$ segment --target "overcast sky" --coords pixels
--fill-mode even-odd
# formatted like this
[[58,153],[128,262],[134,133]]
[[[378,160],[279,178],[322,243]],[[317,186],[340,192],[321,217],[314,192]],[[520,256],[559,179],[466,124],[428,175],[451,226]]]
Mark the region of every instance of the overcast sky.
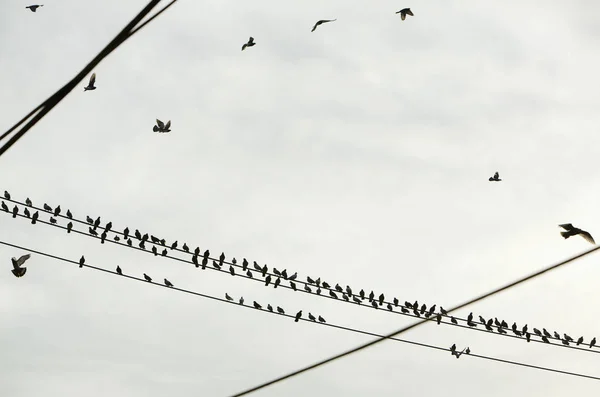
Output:
[[[570,222],[600,237],[600,181],[597,175],[600,118],[598,1],[511,1],[494,4],[479,1],[381,2],[346,0],[260,1],[182,0],[97,66],[97,91],[83,92],[85,81],[0,159],[0,193],[6,188],[15,199],[70,209],[76,217],[99,216],[121,230],[126,226],[230,257],[242,258],[348,286],[409,300],[449,307],[592,247],[580,237],[562,240],[557,224]],[[204,299],[32,255],[26,276],[17,280],[10,272],[10,258],[27,252],[0,245],[5,268],[0,273],[0,396],[227,396],[373,339],[368,337]],[[255,393],[259,396],[432,396],[445,393],[475,396],[599,394],[596,381],[517,367],[389,341]],[[35,14],[24,8],[29,2],[0,1],[0,131],[6,130],[80,71],[147,2],[142,0],[48,1]],[[252,282],[91,239],[0,214],[0,240],[76,260],[84,253],[88,264],[111,269],[118,265],[128,274],[171,280],[176,286],[223,298],[226,291],[233,297],[321,315],[332,323],[383,334],[412,323],[412,319]],[[457,313],[464,318],[471,312],[587,338],[600,335],[596,306],[600,273],[598,253]],[[399,337],[444,347],[468,345],[473,353],[599,376],[598,355],[445,326],[425,325]],[[172,121],[172,133],[158,134],[151,131],[156,118]],[[402,21],[396,11],[410,6],[415,15]],[[317,19],[337,20],[309,32]],[[258,44],[240,52],[250,35]],[[502,183],[486,180],[499,170]]]

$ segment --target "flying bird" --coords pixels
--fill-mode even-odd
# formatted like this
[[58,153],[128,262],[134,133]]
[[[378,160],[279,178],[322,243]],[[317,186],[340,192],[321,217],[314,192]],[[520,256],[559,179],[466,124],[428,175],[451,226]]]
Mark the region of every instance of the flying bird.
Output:
[[16,276],[14,277],[22,277],[26,272],[27,268],[25,267],[20,267],[30,258],[31,254],[26,254],[17,259],[13,257],[11,260],[14,268],[14,269],[10,271]]
[[584,239],[593,244],[595,244],[595,242],[593,238],[590,233],[581,229],[575,227],[571,224],[567,224],[562,224],[558,226],[561,227],[567,231],[565,231],[561,232],[561,235],[566,239],[572,236],[577,235],[581,235]]
[[312,32],[314,32],[318,26],[319,26],[324,23],[332,22],[337,20],[338,19],[335,19],[331,20],[321,20],[317,21],[311,31]]
[[36,12],[39,7],[43,7],[43,5],[32,5],[24,7],[27,8],[31,10],[32,12]]
[[401,19],[405,21],[406,15],[414,16],[413,12],[409,9],[411,8],[405,8],[401,10],[395,13],[397,14],[401,14]]
[[496,172],[495,173],[491,178],[490,176],[489,181],[501,181],[503,180],[499,178],[499,174],[500,173]]
[[245,50],[246,47],[251,47],[255,45],[256,44],[253,37],[249,37],[249,41],[242,46],[242,51]]
[[96,74],[94,73],[92,73],[88,84],[85,88],[84,86],[84,92],[88,90],[94,90],[97,88],[94,86],[96,78]]
[[154,126],[153,129],[154,132],[165,133],[170,132],[171,121],[169,120],[166,124],[161,121],[158,119],[156,119],[157,125]]

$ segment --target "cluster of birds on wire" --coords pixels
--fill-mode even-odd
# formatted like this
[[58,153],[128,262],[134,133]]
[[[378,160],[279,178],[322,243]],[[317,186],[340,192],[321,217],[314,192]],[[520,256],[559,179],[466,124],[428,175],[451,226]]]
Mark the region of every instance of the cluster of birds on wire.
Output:
[[[273,285],[275,289],[284,281],[288,283],[290,288],[297,292],[299,284],[304,284],[303,291],[320,295],[325,290],[330,297],[360,304],[367,300],[374,309],[384,307],[391,311],[398,307],[402,314],[435,319],[439,326],[443,318],[449,318],[451,324],[458,325],[458,320],[441,307],[437,311],[437,305],[428,306],[417,301],[413,303],[406,301],[402,304],[395,296],[392,301],[386,301],[384,293],[377,296],[372,290],[368,295],[363,288],[357,293],[348,285],[344,288],[338,284],[333,285],[318,278],[314,279],[307,275],[306,282],[297,280],[297,271],[290,275],[286,269],[280,271],[273,266],[270,273],[267,264],[261,266],[254,260],[251,268],[248,259],[244,258],[240,267],[234,257],[229,263],[229,271],[232,276],[236,275],[235,268],[241,268],[247,278],[254,278],[253,270],[263,277],[265,286]],[[133,246],[133,238],[139,241],[138,247],[146,251],[146,244],[149,240],[152,244],[151,252],[156,256],[167,256],[168,248],[185,252],[192,255],[192,263],[198,268],[206,269],[210,259],[209,249],[202,252],[198,246],[193,250],[184,242],[180,250],[178,240],[169,245],[166,240],[147,233],[143,234],[136,228],[132,234],[127,226],[122,233],[113,230],[112,222],[108,222],[102,228],[100,216],[95,219],[86,215],[86,221],[89,225],[88,234],[100,239],[103,244],[108,237],[108,233],[112,230],[114,234],[113,239],[118,243],[122,237],[128,246]],[[520,328],[515,322],[510,327],[506,321],[478,316],[479,321],[475,321],[472,311],[466,319],[466,326],[473,328],[481,326],[491,333],[506,334],[511,331],[515,336],[524,338],[529,342],[534,334],[547,344],[552,339],[560,340],[563,345],[568,346],[572,343],[579,347],[584,341],[583,336],[576,340],[565,333],[561,336],[557,331],[551,333],[543,327],[541,331],[536,328],[529,329],[528,324]],[[12,257],[12,273],[17,277],[25,276],[26,268],[22,266],[30,257],[29,253],[17,259]],[[594,242],[588,233],[569,224],[558,225],[565,229],[561,234],[565,238],[578,234]],[[55,209],[44,202],[43,210],[50,213],[49,222],[56,226],[57,218],[63,213],[59,204]],[[24,216],[31,219],[31,223],[35,224],[39,217],[39,210],[32,214],[27,207],[34,207],[32,202],[28,197],[25,201]],[[16,204],[11,211],[3,200],[0,205],[3,210],[16,218],[19,213],[19,208]],[[219,271],[225,264],[225,254],[221,253],[218,260],[212,259],[212,266]],[[69,219],[66,229],[69,234],[73,228],[73,215],[68,208],[64,216]],[[5,200],[13,201],[9,192],[5,190],[4,195]],[[588,344],[590,349],[596,345],[595,336]],[[86,263],[83,255],[78,263],[81,268]],[[174,286],[166,277],[163,283],[168,287]],[[256,309],[262,310],[262,306],[254,300],[253,305]],[[152,282],[152,278],[144,272],[143,276],[146,281]],[[277,313],[286,314],[282,307],[276,307]],[[302,317],[302,310],[296,314],[296,322]],[[117,265],[116,272],[122,276],[122,269]],[[316,317],[309,313],[309,320],[317,321]],[[225,297],[229,302],[234,300],[227,293]],[[244,298],[240,297],[238,303],[244,305]],[[323,316],[318,316],[318,321],[325,322]],[[273,307],[269,304],[266,309],[273,312]],[[157,246],[164,248],[159,254]]]

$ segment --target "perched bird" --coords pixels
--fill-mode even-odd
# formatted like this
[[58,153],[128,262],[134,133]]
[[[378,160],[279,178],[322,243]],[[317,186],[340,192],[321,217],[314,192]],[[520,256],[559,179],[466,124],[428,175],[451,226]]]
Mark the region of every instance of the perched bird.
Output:
[[124,230],[123,234],[124,238],[124,239],[128,239],[129,233],[129,229],[127,226]]
[[560,224],[559,227],[561,227],[567,231],[565,231],[561,232],[561,235],[566,239],[567,239],[572,236],[579,235],[580,235],[587,241],[593,244],[595,244],[595,242],[593,238],[590,233],[581,229],[575,227],[571,224],[567,224]]
[[244,298],[242,297],[240,297],[239,302],[240,305],[243,305],[244,303]]
[[158,119],[156,119],[157,125],[154,126],[153,129],[154,132],[165,133],[170,132],[171,121],[170,120],[165,124],[161,121]]
[[61,209],[59,204],[54,210],[54,213],[53,213],[56,218],[61,212]]
[[143,272],[144,279],[149,282],[152,282],[152,278],[146,274],[144,273]]
[[318,321],[322,323],[326,323],[325,319],[321,316],[319,314],[318,319]]
[[257,309],[261,310],[262,308],[262,306],[258,303],[255,301],[253,301],[253,306]]
[[300,310],[295,316],[295,322],[298,322],[302,315],[302,310]]
[[85,88],[84,86],[84,92],[88,90],[94,90],[97,88],[94,86],[96,78],[96,74],[94,73],[92,73],[88,84]]
[[311,31],[312,32],[314,32],[318,26],[319,26],[324,23],[332,22],[337,20],[338,19],[335,19],[331,20],[321,20],[317,21]]
[[16,218],[16,217],[18,213],[19,208],[15,205],[12,211],[12,217],[15,218]]
[[117,265],[116,270],[116,272],[120,275],[122,275],[122,270],[119,265],[118,267]]
[[98,233],[91,227],[89,227],[89,234],[94,236],[98,236]]
[[86,216],[86,222],[92,225],[93,225],[94,221],[90,216]]
[[32,12],[36,12],[39,7],[43,7],[43,5],[32,5],[24,7],[27,8],[31,10]]
[[245,257],[243,260],[242,266],[242,270],[244,271],[248,271],[247,270],[249,264]]
[[596,338],[594,337],[591,341],[589,345],[589,348],[591,348],[596,345]]
[[229,301],[233,301],[233,298],[226,293],[225,296],[225,298]]
[[267,310],[271,312],[273,312],[273,308],[269,303],[267,306]]
[[69,209],[68,209],[66,214],[69,219],[72,219],[73,215],[72,217],[72,214]]
[[292,276],[288,276],[290,277],[287,279],[291,281],[296,280],[297,276],[297,272],[295,272]]
[[32,222],[30,223],[35,224],[39,216],[39,212],[37,210],[32,216]]
[[26,205],[31,207],[32,206],[32,202],[27,196],[26,201]]
[[189,248],[185,242],[182,247],[183,250],[187,253],[189,253]]
[[406,15],[414,16],[413,12],[409,9],[411,8],[405,8],[401,10],[395,13],[397,14],[401,14],[401,19],[405,21]]
[[249,37],[249,41],[242,46],[242,51],[246,49],[246,47],[251,47],[255,45],[254,39],[253,37]]
[[4,201],[2,201],[1,206],[2,208],[5,212],[9,212],[9,208],[8,207]]
[[54,218],[52,217],[51,216],[49,220],[51,224],[56,224],[57,222],[58,221]]
[[72,221],[71,223],[70,221],[67,225],[67,233],[70,233],[72,229],[73,225]]
[[235,276],[235,271],[233,266],[231,264],[229,267],[229,271],[232,276]]
[[79,261],[79,267],[82,268],[85,262],[85,259],[83,255],[82,256]]
[[581,337],[577,340],[577,346],[579,346],[582,342],[583,344],[584,339],[585,338]]
[[4,193],[4,198],[8,200],[12,199],[11,198],[11,197],[8,191],[5,190]]
[[500,173],[496,172],[495,173],[491,178],[490,176],[489,181],[501,181],[503,180],[499,178],[499,174]]
[[173,287],[173,285],[169,280],[165,278],[164,280],[164,284],[168,287]]
[[283,310],[281,307],[277,306],[277,312],[281,314],[285,314],[284,308]]
[[108,232],[112,229],[112,222],[108,222],[105,227],[105,231]]
[[16,277],[22,277],[26,272],[27,268],[25,267],[20,267],[30,258],[31,254],[27,254],[22,256],[17,259],[13,257],[11,260],[13,265],[13,269],[11,271],[15,276]]

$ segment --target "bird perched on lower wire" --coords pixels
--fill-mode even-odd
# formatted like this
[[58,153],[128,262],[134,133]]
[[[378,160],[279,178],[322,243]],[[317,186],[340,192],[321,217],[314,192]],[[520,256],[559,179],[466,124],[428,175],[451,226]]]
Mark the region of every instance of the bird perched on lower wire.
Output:
[[24,7],[28,9],[29,9],[33,12],[36,12],[39,7],[43,7],[43,5],[31,5],[29,6]]
[[161,121],[158,119],[156,119],[157,125],[154,126],[153,129],[154,132],[165,133],[170,132],[171,121],[169,120],[166,124]]
[[496,172],[495,173],[491,178],[490,176],[489,181],[501,181],[503,180],[499,178],[499,174],[500,173]]
[[593,238],[590,233],[581,229],[575,227],[571,224],[567,224],[560,224],[559,227],[561,227],[567,231],[565,231],[561,232],[561,235],[566,239],[567,239],[572,236],[579,235],[585,239],[587,241],[593,244],[595,244],[595,242]]
[[336,19],[332,19],[334,20],[321,20],[317,21],[311,31],[312,32],[314,32],[318,26],[322,25],[320,24],[336,21]]
[[84,92],[88,90],[94,90],[96,89],[95,85],[96,75],[95,73],[92,73],[88,84],[85,88],[84,86]]
[[396,14],[401,14],[401,19],[405,21],[406,15],[414,16],[413,12],[409,9],[411,8],[405,8],[401,10],[396,12]]
[[11,271],[15,276],[16,277],[22,277],[26,272],[27,268],[25,267],[20,267],[30,258],[31,254],[27,254],[22,256],[17,259],[13,257],[11,260],[13,265],[13,269]]
[[246,49],[246,47],[251,47],[255,45],[254,39],[253,37],[249,37],[249,39],[247,43],[243,44],[242,49],[242,51]]

